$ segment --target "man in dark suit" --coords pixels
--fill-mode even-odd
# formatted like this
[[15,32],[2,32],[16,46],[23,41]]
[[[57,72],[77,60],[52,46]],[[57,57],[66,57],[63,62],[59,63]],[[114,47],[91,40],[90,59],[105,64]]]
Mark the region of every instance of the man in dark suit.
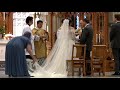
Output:
[[[93,37],[93,29],[91,25],[90,24],[88,19],[83,19],[80,24],[81,24],[82,29],[82,33],[80,37],[80,44],[86,44],[86,60],[91,60],[90,55],[91,49],[92,51]],[[86,74],[89,75],[91,74],[91,70],[90,63],[87,63],[87,65]]]
[[115,17],[115,23],[111,25],[110,38],[111,45],[112,51],[114,57],[115,63],[115,73],[112,75],[120,75],[120,14],[117,14],[113,17]]

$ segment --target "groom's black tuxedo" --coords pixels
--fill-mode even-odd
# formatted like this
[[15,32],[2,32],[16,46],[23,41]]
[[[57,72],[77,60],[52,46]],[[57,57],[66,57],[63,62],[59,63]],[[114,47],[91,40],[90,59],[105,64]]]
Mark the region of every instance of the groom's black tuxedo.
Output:
[[113,54],[115,61],[115,73],[120,73],[120,22],[116,22],[118,23],[115,23],[111,26],[110,37],[111,46]]
[[92,50],[93,38],[93,30],[92,26],[88,24],[82,31],[82,33],[80,39],[80,44],[86,44],[86,48],[87,50],[85,51],[91,51]]
[[[92,50],[93,38],[93,29],[91,25],[89,23],[82,31],[82,33],[80,39],[80,44],[86,44],[86,60],[90,60],[91,59],[90,56],[90,51]],[[90,63],[87,63],[86,72],[87,75],[89,75],[91,71]]]

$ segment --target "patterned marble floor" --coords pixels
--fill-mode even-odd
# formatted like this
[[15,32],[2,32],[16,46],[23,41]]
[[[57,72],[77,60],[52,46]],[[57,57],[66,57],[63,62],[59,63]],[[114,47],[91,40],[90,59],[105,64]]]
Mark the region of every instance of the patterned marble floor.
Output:
[[[120,78],[120,74],[119,76],[113,76],[111,75],[115,72],[107,72],[106,71],[105,76],[103,76],[101,75],[100,77],[98,73],[96,73],[95,72],[94,77],[89,76],[85,76],[83,77],[82,75],[80,76],[77,75],[77,73],[75,73],[75,76],[71,77],[73,76],[69,76],[66,78]],[[6,74],[5,76],[4,66],[3,64],[0,68],[0,78],[9,78]],[[71,73],[70,72],[70,74],[71,74]],[[31,78],[32,78],[32,77],[31,76]]]
[[[66,78],[120,78],[120,76],[112,76],[111,74],[115,73],[113,72],[108,72],[107,71],[106,76],[100,76],[96,73],[94,77],[88,76],[82,77],[84,76],[77,76],[71,77],[73,76],[69,76]],[[0,78],[10,78],[6,75],[5,74],[4,69],[0,69]]]

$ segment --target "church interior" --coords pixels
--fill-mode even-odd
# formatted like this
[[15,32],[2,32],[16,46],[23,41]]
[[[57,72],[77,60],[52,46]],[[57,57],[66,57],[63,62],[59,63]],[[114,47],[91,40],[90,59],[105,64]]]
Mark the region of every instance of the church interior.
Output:
[[[93,52],[92,54],[100,56],[105,56],[104,60],[99,62],[97,63],[99,64],[93,65],[95,69],[94,71],[95,75],[92,76],[95,77],[111,77],[111,75],[114,71],[114,68],[115,64],[110,45],[109,35],[110,29],[110,25],[113,23],[114,15],[120,13],[118,12],[0,12],[0,78],[6,78],[5,74],[4,73],[5,52],[5,48],[6,44],[10,39],[11,38],[6,36],[10,34],[14,36],[18,36],[22,35],[22,31],[25,24],[25,20],[27,16],[32,16],[34,17],[33,21],[33,25],[30,27],[32,28],[36,27],[36,22],[39,18],[40,19],[43,21],[43,29],[44,29],[48,32],[49,36],[49,40],[46,43],[47,49],[47,53],[48,55],[53,46],[55,42],[56,38],[56,33],[59,28],[62,25],[61,20],[65,18],[71,18],[73,22],[73,26],[76,30],[79,28],[80,24],[80,20],[86,17],[87,18],[89,19],[94,31],[93,40],[93,46],[98,47],[98,51],[96,47],[94,50],[94,54]],[[78,69],[78,73],[76,73],[75,77],[79,77],[79,75],[78,75],[80,71]],[[67,76],[70,77],[72,76],[73,72],[70,72],[70,75]],[[68,64],[72,61],[70,60],[69,59],[66,63]],[[93,58],[97,60],[99,59],[97,58]],[[88,61],[87,63],[92,63]],[[83,77],[87,77],[84,75],[83,75]],[[106,46],[105,47],[105,48],[102,47]],[[83,72],[84,73],[84,69]],[[90,77],[92,77],[91,75]]]

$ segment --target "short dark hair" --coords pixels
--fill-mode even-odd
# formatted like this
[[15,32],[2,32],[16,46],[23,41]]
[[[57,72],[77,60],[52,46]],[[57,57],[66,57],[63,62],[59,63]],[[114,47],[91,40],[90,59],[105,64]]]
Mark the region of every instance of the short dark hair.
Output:
[[28,25],[30,20],[31,22],[33,19],[33,17],[29,16],[26,18],[26,22]]
[[86,18],[82,20],[87,23],[87,24],[91,22]]
[[37,24],[42,23],[44,22],[42,20],[38,20],[37,23]]
[[28,38],[29,39],[31,39],[31,33],[30,32],[26,32],[22,35]]
[[115,14],[114,17],[118,20],[120,21],[120,14]]

